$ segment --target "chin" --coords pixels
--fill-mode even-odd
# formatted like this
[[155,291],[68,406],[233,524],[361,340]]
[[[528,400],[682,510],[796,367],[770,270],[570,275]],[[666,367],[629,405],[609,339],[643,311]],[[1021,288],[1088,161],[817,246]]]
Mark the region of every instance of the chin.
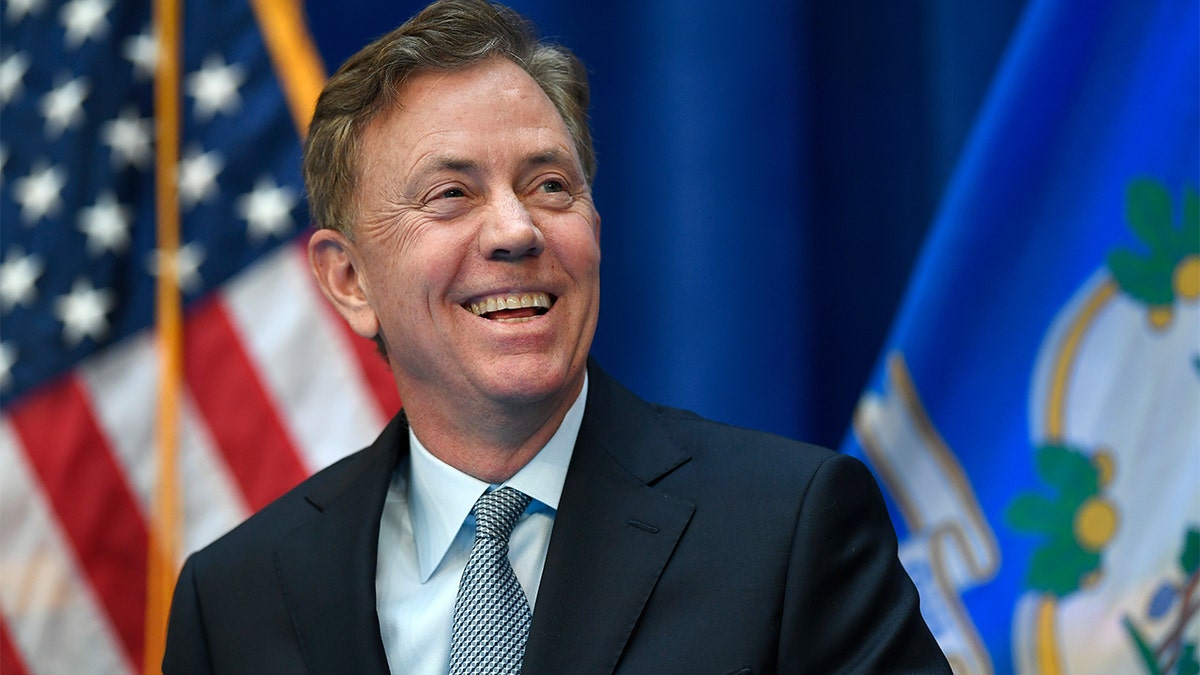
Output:
[[548,363],[543,359],[532,359],[519,358],[487,373],[487,382],[484,387],[494,400],[520,404],[531,404],[550,399],[576,387],[582,382],[583,370],[582,364],[577,368],[560,361]]

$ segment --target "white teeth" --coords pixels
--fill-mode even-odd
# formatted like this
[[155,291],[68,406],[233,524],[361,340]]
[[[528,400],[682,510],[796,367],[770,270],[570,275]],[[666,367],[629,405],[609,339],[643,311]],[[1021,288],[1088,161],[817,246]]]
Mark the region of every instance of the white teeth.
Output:
[[478,316],[488,313],[502,310],[535,307],[548,309],[551,304],[548,294],[541,292],[521,294],[514,294],[494,296],[470,304],[469,308],[471,312]]

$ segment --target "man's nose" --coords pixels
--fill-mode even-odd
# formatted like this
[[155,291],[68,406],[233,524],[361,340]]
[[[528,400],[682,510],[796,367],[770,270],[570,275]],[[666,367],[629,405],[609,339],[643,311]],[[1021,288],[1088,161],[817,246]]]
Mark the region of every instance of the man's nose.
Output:
[[545,247],[544,235],[534,222],[527,208],[516,195],[511,195],[497,202],[483,227],[480,238],[481,251],[487,259],[510,260],[539,255]]

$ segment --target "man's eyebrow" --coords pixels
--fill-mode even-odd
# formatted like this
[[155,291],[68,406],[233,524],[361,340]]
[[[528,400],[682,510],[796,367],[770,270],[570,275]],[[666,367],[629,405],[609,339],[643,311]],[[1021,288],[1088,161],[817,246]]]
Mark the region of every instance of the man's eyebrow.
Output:
[[476,161],[454,156],[433,156],[423,159],[410,175],[407,181],[409,185],[418,187],[440,173],[447,172],[462,174],[476,174],[482,169]]
[[445,170],[462,173],[469,173],[479,170],[479,164],[473,160],[451,156],[435,156],[425,162],[424,161],[416,173],[421,174],[427,174]]
[[433,168],[439,170],[443,169],[458,172],[473,172],[479,169],[479,164],[472,160],[464,159],[453,157],[443,157],[434,162]]
[[574,165],[573,159],[569,154],[562,150],[557,148],[552,148],[530,155],[524,162],[529,166],[540,166],[550,164],[563,164]]

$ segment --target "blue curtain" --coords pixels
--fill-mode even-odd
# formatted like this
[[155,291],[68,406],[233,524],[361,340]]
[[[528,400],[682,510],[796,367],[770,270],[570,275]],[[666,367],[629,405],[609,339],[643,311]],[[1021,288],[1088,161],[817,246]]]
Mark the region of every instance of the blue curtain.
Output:
[[[948,0],[917,3],[801,2],[778,0],[743,3],[692,1],[574,3],[516,0],[510,5],[534,20],[542,33],[572,48],[589,66],[593,93],[592,124],[600,168],[594,191],[603,220],[602,310],[594,353],[602,364],[642,396],[727,421],[835,446],[848,428],[851,411],[879,352],[912,263],[955,158],[1023,3],[1015,0],[965,5]],[[310,24],[330,72],[361,45],[405,20],[425,3],[395,2],[308,3]]]

